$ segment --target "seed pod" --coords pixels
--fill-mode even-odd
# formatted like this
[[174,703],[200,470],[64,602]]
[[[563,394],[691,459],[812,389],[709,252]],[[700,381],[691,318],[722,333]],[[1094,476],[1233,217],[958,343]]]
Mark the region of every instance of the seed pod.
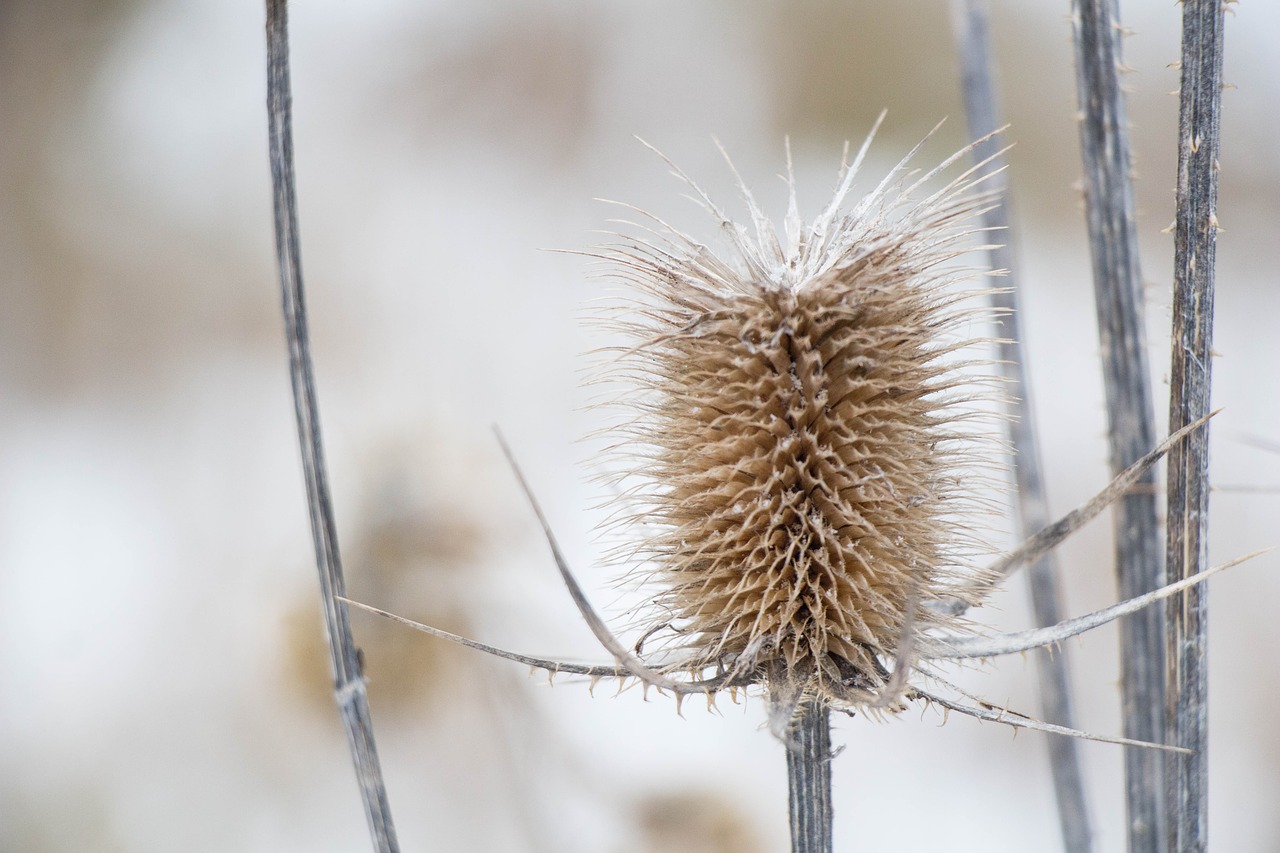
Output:
[[848,213],[840,209],[871,139],[844,170],[834,200],[807,226],[797,216],[794,188],[782,238],[778,236],[744,188],[756,235],[731,222],[684,174],[676,170],[723,225],[732,251],[723,257],[650,216],[652,237],[603,250],[634,297],[611,308],[610,323],[629,339],[605,373],[632,388],[621,405],[630,415],[615,449],[622,457],[631,505],[619,522],[641,543],[622,552],[633,576],[654,592],[639,621],[647,636],[667,634],[660,652],[666,670],[704,677],[709,671],[737,673],[743,683],[764,683],[775,710],[785,720],[804,697],[843,708],[898,707],[908,670],[890,681],[892,664],[910,667],[929,651],[929,636],[939,628],[956,628],[937,606],[982,586],[963,519],[972,503],[975,399],[993,397],[954,354],[975,342],[959,335],[975,321],[974,289],[958,293],[954,284],[975,274],[950,262],[972,248],[973,219],[994,197],[975,188],[970,171],[928,196],[923,188],[968,149],[908,186],[907,157]]

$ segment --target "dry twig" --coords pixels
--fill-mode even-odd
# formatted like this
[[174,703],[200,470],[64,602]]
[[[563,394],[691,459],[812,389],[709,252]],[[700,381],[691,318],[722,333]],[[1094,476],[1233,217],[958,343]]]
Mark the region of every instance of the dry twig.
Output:
[[[1041,461],[1018,310],[1018,284],[1006,176],[995,177],[1004,202],[988,210],[983,217],[986,226],[1001,235],[1001,244],[990,249],[992,269],[1005,270],[1005,285],[992,299],[1004,314],[1005,333],[998,352],[1014,403],[1010,431],[1015,457],[1013,464],[1017,493],[1017,524],[1022,539],[1048,525],[1050,515]],[[986,137],[1001,126],[985,0],[956,0],[953,6],[970,136]],[[1052,738],[1047,741],[1064,846],[1069,853],[1087,853],[1092,849],[1090,817],[1077,745],[1071,738]],[[1041,648],[1036,655],[1043,718],[1071,728],[1074,724],[1070,684],[1070,657],[1064,649],[1055,654]],[[1029,566],[1028,581],[1035,619],[1040,626],[1053,625],[1062,619],[1057,560],[1049,551]],[[983,161],[996,152],[993,140],[974,150],[974,160]],[[987,168],[994,172],[1003,167],[1003,157],[991,161]]]
[[[1222,86],[1224,12],[1222,0],[1184,0],[1183,13],[1173,311],[1170,417],[1171,429],[1190,422],[1209,410],[1212,348],[1220,106]],[[1207,600],[1203,587],[1194,587],[1170,602],[1166,661],[1166,706],[1170,740],[1194,752],[1166,762],[1169,849],[1195,853],[1207,848],[1208,726],[1207,689]],[[1176,580],[1198,573],[1208,560],[1208,434],[1202,431],[1171,452],[1168,465],[1168,520],[1167,559],[1169,578]]]
[[[1120,85],[1122,32],[1116,19],[1116,0],[1073,0],[1072,9],[1086,209],[1106,395],[1111,469],[1116,474],[1139,458],[1152,444],[1155,434],[1145,343],[1142,287],[1130,175],[1130,156],[1123,96]],[[1121,679],[1125,735],[1163,743],[1163,612],[1153,607],[1121,621]],[[1137,481],[1140,487],[1117,501],[1115,512],[1115,567],[1121,599],[1139,596],[1162,583],[1163,571],[1154,469]],[[1163,811],[1163,756],[1150,751],[1130,750],[1125,756],[1128,839],[1130,853],[1156,853],[1161,849],[1158,829]]]
[[350,628],[347,606],[338,598],[346,594],[322,447],[305,306],[300,252],[293,157],[286,0],[266,0],[266,27],[268,50],[268,114],[277,257],[290,362],[290,372],[327,637],[337,702],[355,766],[374,849],[382,853],[394,853],[399,847],[382,777],[359,657]]

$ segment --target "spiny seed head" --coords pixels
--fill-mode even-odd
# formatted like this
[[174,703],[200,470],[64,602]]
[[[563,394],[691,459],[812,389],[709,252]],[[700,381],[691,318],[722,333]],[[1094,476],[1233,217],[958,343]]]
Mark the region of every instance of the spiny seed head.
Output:
[[975,216],[994,199],[966,175],[919,199],[925,185],[964,151],[907,187],[906,160],[849,212],[841,210],[863,152],[859,153],[825,212],[806,226],[797,216],[794,189],[783,235],[779,237],[743,186],[756,234],[733,223],[682,173],[676,170],[723,225],[733,252],[724,258],[652,217],[651,237],[602,250],[633,293],[609,318],[630,339],[606,373],[631,387],[624,404],[631,416],[617,447],[631,462],[627,475],[643,484],[626,492],[633,503],[620,522],[644,533],[624,554],[633,574],[657,589],[641,619],[647,635],[670,630],[663,655],[667,669],[697,676],[726,671],[765,686],[776,708],[792,709],[804,697],[843,707],[896,707],[898,697],[881,697],[895,659],[915,661],[928,652],[929,636],[949,619],[934,606],[977,587],[961,506],[971,496],[974,381],[952,354],[973,342],[959,336],[976,312],[952,284],[974,274],[949,263],[968,250]]

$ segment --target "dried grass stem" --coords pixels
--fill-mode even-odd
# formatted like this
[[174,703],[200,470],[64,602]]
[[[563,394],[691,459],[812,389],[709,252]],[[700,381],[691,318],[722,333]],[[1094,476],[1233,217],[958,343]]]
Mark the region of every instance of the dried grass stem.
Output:
[[338,600],[345,588],[323,453],[308,330],[301,265],[293,155],[286,0],[266,0],[269,138],[277,257],[290,362],[290,373],[327,639],[334,681],[335,695],[353,759],[374,849],[382,853],[393,853],[399,849],[379,762],[363,677],[345,603]]

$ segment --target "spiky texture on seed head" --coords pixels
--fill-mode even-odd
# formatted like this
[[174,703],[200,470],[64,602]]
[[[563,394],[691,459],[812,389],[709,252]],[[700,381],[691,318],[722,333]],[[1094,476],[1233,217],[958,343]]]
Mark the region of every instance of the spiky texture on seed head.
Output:
[[906,159],[849,213],[840,208],[867,147],[865,143],[825,212],[807,227],[799,221],[793,191],[783,239],[778,237],[743,186],[757,234],[735,225],[677,169],[725,228],[737,258],[725,259],[652,217],[654,239],[629,243],[602,253],[642,296],[611,319],[632,339],[612,371],[635,388],[625,454],[645,461],[634,473],[645,482],[627,519],[653,530],[629,555],[657,587],[649,628],[670,627],[669,668],[696,674],[725,669],[766,685],[772,704],[786,716],[807,695],[841,707],[896,707],[898,696],[881,696],[895,658],[909,664],[928,649],[928,634],[947,618],[929,605],[964,593],[975,578],[959,544],[968,542],[956,508],[970,493],[961,479],[972,444],[970,378],[949,355],[966,344],[956,328],[974,319],[951,284],[968,274],[947,263],[967,250],[973,219],[993,198],[975,189],[968,173],[923,199],[915,194],[964,151],[907,187]]

